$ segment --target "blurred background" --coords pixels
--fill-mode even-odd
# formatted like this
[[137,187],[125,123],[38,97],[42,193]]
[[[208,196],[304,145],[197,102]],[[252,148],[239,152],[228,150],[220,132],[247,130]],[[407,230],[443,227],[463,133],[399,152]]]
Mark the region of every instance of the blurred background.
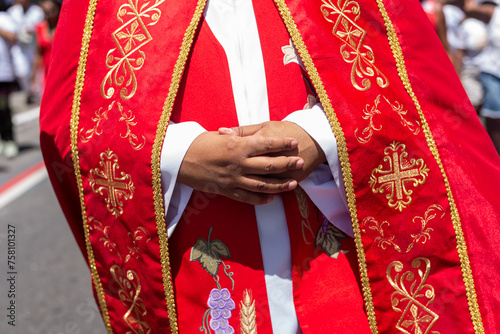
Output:
[[[92,294],[89,270],[66,222],[49,182],[40,151],[38,136],[39,103],[43,92],[45,76],[50,65],[50,52],[53,34],[56,30],[58,17],[61,4],[60,0],[0,0],[0,257],[0,333],[45,334],[105,333],[105,329]],[[500,151],[500,0],[414,0],[420,2],[449,56],[479,117],[487,130],[499,153]],[[11,301],[15,300],[15,327],[8,315]],[[10,296],[12,276],[15,282],[15,297]],[[8,262],[8,255],[15,255],[15,259]]]

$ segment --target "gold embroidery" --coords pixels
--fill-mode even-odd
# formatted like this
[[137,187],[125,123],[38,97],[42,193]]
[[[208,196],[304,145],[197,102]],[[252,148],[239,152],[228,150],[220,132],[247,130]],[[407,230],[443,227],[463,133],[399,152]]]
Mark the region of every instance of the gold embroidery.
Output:
[[139,0],[127,0],[127,3],[120,6],[117,15],[117,19],[122,25],[112,33],[112,37],[117,47],[108,51],[106,58],[106,66],[109,70],[102,82],[100,90],[103,97],[109,99],[115,94],[115,87],[125,86],[120,89],[120,97],[125,100],[130,99],[135,93],[137,89],[137,80],[135,74],[136,71],[142,68],[145,62],[145,53],[139,50],[153,39],[146,27],[151,26],[156,24],[160,18],[161,12],[157,7],[166,0],[157,0],[153,3],[146,1],[140,1],[144,3],[139,4]]
[[305,44],[290,12],[284,0],[275,0],[276,5],[285,24],[295,46],[305,66],[324,109],[336,138],[338,146],[338,153],[344,181],[348,206],[352,222],[359,267],[364,300],[365,301],[367,317],[372,333],[378,333],[377,324],[372,295],[367,270],[366,259],[362,241],[360,228],[358,219],[351,167],[349,159],[345,136],[336,116],[330,99]]
[[244,290],[243,295],[243,299],[240,303],[240,314],[241,334],[257,334],[256,314],[255,301],[252,296],[252,292],[248,290]]
[[393,104],[385,97],[381,95],[378,95],[374,102],[373,107],[367,104],[364,111],[364,116],[361,117],[365,120],[369,120],[368,126],[362,130],[361,134],[358,134],[359,128],[356,129],[354,133],[356,138],[359,142],[364,144],[370,141],[374,131],[379,131],[382,129],[382,125],[377,127],[374,123],[374,117],[377,115],[382,113],[379,107],[379,103],[381,102],[380,98],[383,97],[384,99],[394,112],[395,111],[400,116],[401,120],[401,124],[406,127],[416,136],[420,131],[420,123],[416,120],[416,125],[406,119],[407,110],[403,110],[403,106],[397,101]]
[[300,213],[303,218],[301,225],[302,229],[302,234],[305,244],[309,244],[313,243],[307,239],[306,234],[306,230],[308,231],[314,240],[314,234],[311,225],[309,221],[309,208],[307,200],[307,195],[301,187],[297,187],[294,191],[296,196]]
[[[376,77],[376,81],[379,86],[385,88],[390,84],[384,74],[374,65],[375,59],[372,48],[363,44],[367,32],[354,22],[359,19],[361,13],[360,6],[356,1],[348,0],[337,0],[337,4],[333,4],[335,0],[322,0],[321,10],[326,20],[334,24],[332,33],[344,43],[340,49],[341,55],[346,62],[352,64],[351,77],[351,82],[354,87],[361,91],[365,91],[371,87],[371,81],[370,77]],[[362,79],[360,83],[358,79]]]
[[[436,322],[440,317],[428,307],[433,301],[435,297],[434,288],[429,284],[425,284],[429,275],[431,266],[429,259],[421,257],[417,257],[412,262],[412,267],[418,270],[418,279],[412,271],[408,271],[400,276],[400,274],[403,270],[403,264],[398,261],[394,261],[388,266],[386,275],[389,282],[396,291],[391,295],[392,307],[394,311],[403,312],[396,326],[399,331],[409,334],[425,334],[429,333]],[[423,263],[425,266],[425,272],[419,269]],[[393,267],[396,274],[394,278],[392,276],[392,271]],[[438,332],[432,330],[432,333],[439,334]]]
[[425,117],[422,111],[418,100],[413,90],[406,70],[405,61],[399,41],[393,25],[382,0],[376,0],[387,30],[387,36],[396,63],[399,76],[408,94],[412,99],[420,117],[427,144],[433,155],[443,177],[447,193],[448,201],[450,205],[452,220],[456,234],[457,246],[457,250],[461,263],[462,274],[467,296],[471,318],[476,333],[484,333],[484,329],[481,314],[477,300],[477,295],[475,289],[473,276],[467,251],[467,247],[461,226],[460,216],[454,200],[450,185],[435,142]]
[[89,231],[93,231],[94,229],[102,232],[104,236],[99,239],[99,241],[103,242],[104,246],[112,253],[116,253],[120,260],[122,259],[120,252],[117,249],[117,244],[111,240],[109,234],[109,229],[111,228],[109,225],[104,227],[103,226],[101,222],[97,220],[93,217],[89,217],[88,223],[89,229]]
[[[133,134],[130,128],[131,126],[135,126],[138,122],[134,122],[135,117],[131,110],[125,111],[123,107],[119,101],[116,104],[121,116],[119,119],[119,122],[125,122],[126,128],[126,134],[120,134],[120,138],[128,138],[130,144],[135,150],[139,150],[143,148],[145,144],[146,140],[145,136],[142,136],[142,140],[138,139],[137,135]],[[115,104],[114,100],[108,107],[107,109],[99,108],[95,113],[95,117],[92,118],[92,120],[95,124],[93,128],[88,130],[80,129],[80,140],[83,142],[87,142],[95,135],[100,136],[103,132],[98,128],[103,120],[107,120],[109,118],[108,114],[113,108]]]
[[173,334],[178,334],[178,327],[175,302],[170,266],[167,230],[165,220],[163,197],[161,182],[160,164],[161,152],[166,131],[184,69],[199,22],[204,10],[207,0],[199,0],[189,26],[184,35],[179,55],[174,68],[168,95],[166,99],[158,125],[152,152],[152,158],[153,190],[157,228],[160,244],[160,252],[165,296],[168,308],[169,321]]
[[102,171],[97,168],[90,171],[89,178],[89,182],[94,192],[104,196],[103,190],[106,190],[108,196],[105,199],[109,213],[110,211],[116,218],[123,213],[123,204],[122,200],[128,200],[133,198],[134,187],[130,175],[123,172],[120,173],[120,177],[116,177],[116,170],[119,169],[118,158],[110,149],[100,154],[101,162],[98,164],[105,169]]
[[135,333],[138,334],[147,334],[151,333],[151,328],[148,323],[143,320],[147,313],[146,307],[143,301],[139,296],[141,291],[141,285],[138,276],[133,270],[128,270],[125,277],[121,269],[118,265],[113,265],[110,270],[113,278],[120,288],[118,295],[123,305],[129,309],[127,311],[122,318],[127,325],[132,331],[127,331],[127,334]]
[[78,134],[81,96],[85,78],[85,72],[90,41],[92,34],[96,8],[97,4],[97,0],[91,0],[87,12],[83,33],[81,50],[78,65],[74,93],[70,124],[71,132],[71,153],[75,174],[76,181],[78,186],[79,196],[82,215],[83,228],[85,237],[86,248],[93,282],[102,315],[108,334],[113,334],[111,325],[104,292],[97,268],[93,251],[89,236],[89,230],[87,222],[87,217],[81,172],[80,168],[78,146]]
[[[426,225],[438,215],[438,211],[442,212],[440,218],[444,217],[445,213],[442,207],[438,204],[430,205],[423,216],[425,217],[415,216],[412,221],[414,224],[419,222],[421,226],[421,230],[417,233],[411,234],[412,241],[406,249],[406,253],[410,252],[416,244],[420,242],[424,244],[431,238],[430,233],[434,230]],[[395,236],[387,236],[384,230],[384,225],[390,226],[389,222],[384,221],[380,224],[374,217],[367,217],[362,222],[362,232],[366,234],[367,233],[366,228],[367,227],[371,230],[378,232],[379,235],[374,240],[381,249],[385,250],[387,246],[394,247],[395,250],[401,253],[402,251],[398,244],[394,240]]]
[[230,253],[228,248],[222,241],[217,239],[212,241],[210,239],[213,227],[210,227],[208,238],[207,240],[200,238],[192,248],[190,256],[190,261],[198,261],[201,265],[215,280],[218,288],[220,291],[219,277],[217,273],[221,263],[223,266],[223,270],[226,275],[232,282],[232,289],[234,289],[234,281],[232,277],[233,273],[227,271],[231,267],[225,264],[221,257],[230,258]]
[[142,141],[139,141],[139,137],[131,132],[130,126],[134,126],[138,123],[134,121],[135,117],[130,109],[128,112],[124,111],[122,106],[118,101],[118,108],[121,114],[119,121],[124,121],[126,125],[127,130],[125,134],[120,134],[120,138],[128,138],[130,145],[136,150],[140,150],[144,146],[146,141],[145,136],[142,136]]
[[437,211],[441,211],[440,219],[444,217],[445,213],[443,209],[440,205],[435,204],[430,206],[426,211],[423,217],[415,216],[412,223],[420,222],[421,226],[421,231],[416,234],[410,234],[413,239],[412,243],[409,245],[406,252],[408,253],[413,247],[417,243],[421,240],[423,245],[431,238],[430,233],[434,230],[426,225],[433,219],[438,215]]
[[394,141],[384,151],[385,155],[384,160],[388,165],[388,169],[384,170],[384,166],[380,165],[372,171],[369,183],[374,193],[383,193],[387,190],[391,192],[385,197],[389,200],[388,205],[392,208],[402,211],[408,205],[411,203],[413,190],[407,189],[406,184],[410,183],[414,188],[425,183],[429,170],[422,159],[407,159],[406,146]]
[[375,218],[371,217],[366,217],[362,222],[363,229],[362,230],[363,233],[367,233],[365,227],[367,227],[371,230],[377,231],[379,235],[373,240],[381,249],[386,250],[386,246],[393,246],[396,251],[401,252],[401,248],[394,242],[395,236],[386,236],[384,230],[384,225],[391,226],[386,220],[380,224]]
[[147,237],[146,242],[147,243],[151,241],[151,237],[148,237],[148,233],[146,229],[145,228],[141,226],[136,229],[133,234],[130,231],[128,234],[132,241],[132,247],[127,247],[129,251],[125,258],[125,262],[127,262],[133,257],[137,259],[138,259],[140,251],[140,249],[138,245],[137,246],[137,242]]

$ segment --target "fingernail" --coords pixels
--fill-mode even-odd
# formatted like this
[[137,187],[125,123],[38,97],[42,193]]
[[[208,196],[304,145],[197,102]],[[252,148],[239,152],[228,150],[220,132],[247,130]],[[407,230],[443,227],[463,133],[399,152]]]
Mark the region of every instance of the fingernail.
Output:
[[272,202],[274,200],[274,196],[268,196],[265,202],[266,204]]
[[296,188],[298,184],[297,181],[294,180],[290,182],[288,186],[288,189],[291,190],[295,189]]
[[302,168],[304,165],[304,160],[300,159],[296,162],[295,167],[298,169]]
[[218,129],[219,134],[231,134],[233,132],[230,128],[222,127]]
[[297,140],[292,140],[290,144],[291,149],[293,149],[297,147],[298,145],[298,144]]

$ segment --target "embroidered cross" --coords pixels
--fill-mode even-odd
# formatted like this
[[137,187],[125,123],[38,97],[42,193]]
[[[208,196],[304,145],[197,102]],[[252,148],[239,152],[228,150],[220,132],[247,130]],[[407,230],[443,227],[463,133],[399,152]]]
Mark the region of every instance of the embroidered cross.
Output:
[[102,195],[104,195],[103,191],[105,190],[107,194],[105,201],[107,204],[108,211],[117,217],[123,213],[123,204],[122,199],[125,200],[132,199],[134,188],[130,175],[120,171],[120,177],[115,176],[119,168],[117,156],[109,149],[100,155],[101,159],[99,165],[105,169],[103,170],[96,168],[90,171],[89,181],[93,191]]
[[384,151],[385,154],[384,161],[389,163],[388,169],[384,169],[384,165],[380,165],[372,171],[369,183],[374,193],[384,193],[386,189],[391,192],[385,197],[390,201],[388,203],[390,207],[402,211],[405,207],[411,203],[412,199],[410,195],[413,193],[413,190],[407,188],[407,184],[416,187],[424,183],[427,177],[429,170],[422,159],[407,159],[408,154],[405,145],[396,142],[392,142]]

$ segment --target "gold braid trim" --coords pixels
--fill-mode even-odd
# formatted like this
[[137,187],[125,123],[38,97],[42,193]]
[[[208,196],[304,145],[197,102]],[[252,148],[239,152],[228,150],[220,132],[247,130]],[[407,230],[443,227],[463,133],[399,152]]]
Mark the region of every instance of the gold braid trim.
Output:
[[153,148],[151,164],[152,164],[153,182],[154,200],[157,228],[159,236],[163,279],[164,289],[168,310],[171,329],[174,334],[178,333],[178,329],[175,300],[171,275],[168,245],[168,239],[165,220],[165,215],[161,185],[160,160],[163,143],[165,134],[184,69],[199,22],[204,10],[207,0],[199,0],[190,24],[185,33],[178,58],[174,68],[172,79],[168,94],[157,129],[156,136]]
[[95,13],[98,0],[90,0],[84,27],[80,56],[77,71],[76,82],[75,86],[70,125],[71,131],[71,151],[75,174],[79,192],[80,203],[82,212],[82,217],[87,253],[89,260],[91,272],[99,303],[103,319],[108,333],[111,334],[113,333],[111,326],[103,288],[97,269],[92,247],[90,242],[85,202],[84,197],[81,173],[79,161],[78,142],[79,114],[80,114],[81,94],[83,89],[89,46],[92,33]]
[[412,99],[419,114],[427,143],[439,167],[443,177],[451,210],[451,214],[457,241],[457,249],[461,264],[461,268],[472,321],[476,333],[484,333],[484,329],[481,316],[479,309],[473,278],[467,251],[467,248],[461,226],[460,217],[457,209],[446,173],[444,168],[435,142],[428,124],[417,99],[412,89],[405,65],[404,56],[392,23],[387,13],[382,0],[377,0],[378,6],[385,23],[388,34],[388,38],[397,67],[400,78],[409,95]]
[[330,100],[324,87],[322,81],[303,41],[299,31],[284,0],[274,0],[295,46],[300,55],[314,86],[330,122],[331,127],[337,140],[338,150],[342,171],[350,215],[352,221],[362,286],[368,319],[373,334],[378,333],[372,295],[367,272],[366,260],[362,242],[359,223],[357,215],[351,168],[344,134],[336,116]]

